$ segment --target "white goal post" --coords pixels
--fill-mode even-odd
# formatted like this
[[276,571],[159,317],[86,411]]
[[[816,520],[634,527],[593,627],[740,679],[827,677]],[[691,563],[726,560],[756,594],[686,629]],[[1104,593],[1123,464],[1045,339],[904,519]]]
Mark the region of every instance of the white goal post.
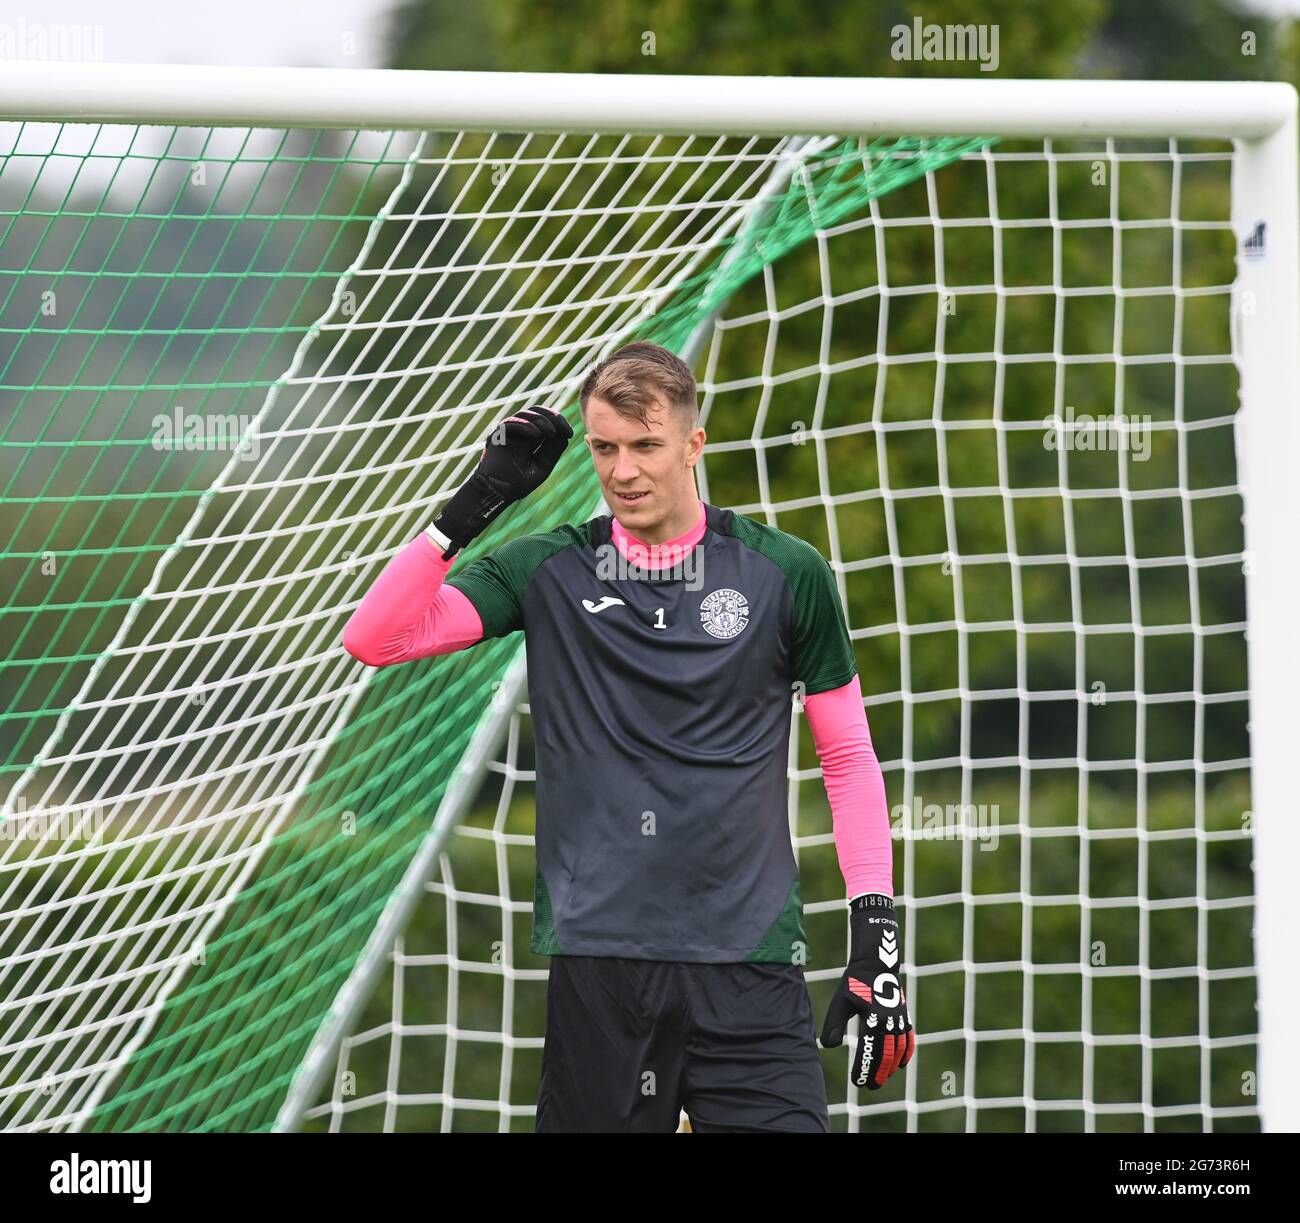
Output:
[[[1291,932],[1300,926],[1300,808],[1290,790],[1300,579],[1294,557],[1300,368],[1300,212],[1296,91],[1268,83],[611,76],[22,62],[0,72],[0,399],[0,504],[7,611],[0,625],[0,826],[0,1106],[0,1129],[341,1128],[373,1104],[380,1128],[452,1128],[460,1114],[527,1129],[527,1071],[541,1036],[513,1010],[545,977],[523,954],[532,897],[517,887],[527,850],[526,676],[518,637],[390,672],[362,674],[337,648],[340,627],[377,570],[467,475],[486,423],[527,398],[569,408],[583,369],[631,337],[653,334],[695,361],[709,439],[700,494],[793,530],[815,516],[863,658],[898,657],[887,681],[861,668],[874,732],[879,714],[891,805],[952,793],[970,813],[988,776],[1013,812],[1019,886],[982,890],[968,823],[950,875],[910,825],[897,883],[922,1065],[929,1012],[953,1049],[965,1129],[1005,1109],[1024,1127],[1245,1123],[1300,1132],[1300,1056],[1290,1031],[1300,1005]],[[1128,452],[1082,487],[1063,448],[1059,488],[1033,483],[1007,446],[1068,408],[1081,378],[1171,444],[1165,483],[1132,483]],[[1181,565],[1190,602],[1180,618],[1131,626],[1134,676],[1101,684],[1134,720],[1118,756],[1094,755],[1092,642],[1125,637],[1121,623],[1084,607],[1081,580],[1109,565],[1140,610],[1149,577]],[[236,424],[228,456],[178,471],[142,433],[170,411]],[[831,861],[832,848],[795,709],[790,820],[801,862]],[[483,543],[599,508],[576,446],[552,493]],[[922,1080],[887,1105],[850,1095],[832,1109],[853,1128],[872,1112],[922,1130],[955,1107]],[[1199,575],[1235,568],[1244,583],[1244,625],[1201,618]],[[1012,909],[1023,892],[1018,955],[978,954],[974,910]],[[1216,915],[1253,911],[1253,964],[1219,966]],[[1102,917],[1134,911],[1134,963],[1087,959]],[[1215,993],[1254,980],[1257,1031],[1218,1035]],[[1064,522],[1059,548],[1018,547],[1014,524],[1038,495]],[[1202,651],[1239,634],[1249,693],[1213,688]],[[1032,680],[1036,641],[1071,636],[1077,684]],[[1160,963],[1150,922],[1187,911],[1194,964]],[[1170,502],[1183,546],[1153,557],[1133,512]],[[1079,964],[1037,950],[1037,913],[1078,921]],[[1094,1010],[1094,987],[1133,978],[1135,1019],[1116,1030]],[[1161,691],[1147,649],[1186,637],[1191,661],[1184,681]],[[1246,707],[1249,749],[1215,755],[1212,712]],[[1123,542],[1090,552],[1073,514],[1112,506]],[[1194,1028],[1162,1029],[1152,988],[1191,988]],[[1141,1047],[1130,1090],[1112,1096],[1099,1062],[1129,1039]],[[1077,760],[1036,743],[1044,720],[1076,707]],[[1149,755],[1148,727],[1185,706],[1188,749]],[[1057,566],[1072,616],[1033,616],[1041,567]],[[1199,241],[1229,235],[1230,282],[1194,274]],[[1247,845],[1251,890],[1222,890],[1218,846]],[[350,1053],[381,1042],[379,1085],[342,1088]],[[1037,368],[1051,394],[1018,417],[1005,380]],[[1221,427],[1226,478],[1199,483],[1192,450]],[[980,567],[1008,575],[1010,615],[980,614]],[[901,522],[930,500],[946,540],[913,548]],[[1019,732],[1013,748],[978,746],[984,699]],[[1041,1021],[1054,977],[1080,989],[1078,1019]],[[982,981],[1014,976],[1017,1013],[987,1020]],[[1164,1054],[1188,1055],[1189,1099],[1161,1096]],[[1103,241],[1099,280],[1079,282],[1071,242]],[[1234,832],[1222,778],[1248,773],[1249,804]],[[1120,178],[1169,191],[1134,221]],[[1186,841],[1190,892],[1152,880]],[[1036,234],[1045,272],[1021,280],[1013,248]],[[443,1074],[433,1091],[410,1085],[419,1041]],[[976,1085],[1007,1040],[1014,1088]],[[1075,172],[1092,173],[1098,211],[1075,219]],[[1035,301],[1050,338],[1021,348],[1016,330]],[[1009,652],[984,684],[972,659],[996,636]],[[1069,884],[1047,886],[1034,871],[1066,846]],[[1256,1047],[1259,1085],[1215,1058]],[[1051,1048],[1077,1047],[1059,1097],[1052,1092]],[[808,914],[843,926],[841,896],[814,895]],[[1159,784],[1177,776],[1191,788],[1186,825]],[[1244,541],[1202,513],[1243,506]],[[958,349],[957,325],[984,312],[988,336]],[[932,569],[953,587],[951,613],[933,612],[931,587]],[[490,978],[491,1001],[462,1014],[469,979]],[[1131,839],[1135,862],[1105,880],[1107,853]],[[1169,338],[1133,357],[1131,329],[1147,325]],[[1147,240],[1163,243],[1135,288],[1127,278]],[[1230,331],[1230,350],[1202,349],[1194,328]],[[967,240],[991,271],[958,278]],[[412,934],[432,902],[440,947]],[[921,375],[931,410],[902,409]],[[425,1018],[405,1012],[438,973]],[[959,453],[989,433],[985,467]],[[824,949],[809,982],[839,973]],[[337,936],[337,965],[311,958]],[[988,403],[968,388],[988,368]],[[929,348],[901,345],[927,326]]]

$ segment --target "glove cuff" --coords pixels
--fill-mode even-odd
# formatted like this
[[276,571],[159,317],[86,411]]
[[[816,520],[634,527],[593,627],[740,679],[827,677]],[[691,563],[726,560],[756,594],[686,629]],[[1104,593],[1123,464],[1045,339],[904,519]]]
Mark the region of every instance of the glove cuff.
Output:
[[451,498],[432,524],[453,544],[450,552],[444,552],[445,560],[470,542],[479,534],[507,507],[508,501],[481,472],[475,472]]
[[897,935],[898,923],[893,897],[878,893],[869,893],[850,901],[850,962],[856,962],[868,957],[869,949],[878,944],[884,928],[892,928]]
[[443,559],[448,560],[458,550],[458,546],[454,544],[446,534],[442,532],[435,521],[430,523],[425,529],[424,533],[438,549]]

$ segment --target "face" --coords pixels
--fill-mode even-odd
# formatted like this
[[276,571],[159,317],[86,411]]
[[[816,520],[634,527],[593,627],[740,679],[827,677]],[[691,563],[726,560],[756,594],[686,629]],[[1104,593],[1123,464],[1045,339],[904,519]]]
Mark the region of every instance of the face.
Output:
[[649,426],[619,414],[612,406],[594,397],[588,400],[585,415],[587,444],[605,496],[616,518],[628,531],[647,543],[663,542],[689,530],[697,520],[698,504],[693,471],[705,444],[706,432],[698,426],[684,434],[681,422],[661,400],[649,412]]

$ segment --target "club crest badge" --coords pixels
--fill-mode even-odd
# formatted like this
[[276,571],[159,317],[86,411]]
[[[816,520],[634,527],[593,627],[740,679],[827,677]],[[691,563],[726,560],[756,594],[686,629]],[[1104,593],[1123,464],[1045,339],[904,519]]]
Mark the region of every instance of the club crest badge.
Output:
[[713,636],[724,639],[737,636],[749,622],[749,606],[746,598],[738,590],[723,588],[712,592],[702,601],[700,614],[703,627]]

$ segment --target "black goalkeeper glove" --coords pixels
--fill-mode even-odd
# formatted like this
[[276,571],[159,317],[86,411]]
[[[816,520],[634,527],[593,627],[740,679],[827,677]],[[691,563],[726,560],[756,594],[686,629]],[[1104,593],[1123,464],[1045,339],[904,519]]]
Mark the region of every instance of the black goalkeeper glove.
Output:
[[900,948],[898,923],[892,898],[871,892],[850,902],[851,946],[848,966],[827,1011],[820,1043],[827,1049],[841,1045],[848,1020],[855,1014],[859,1017],[858,1041],[849,1077],[856,1086],[878,1090],[895,1071],[910,1062],[915,1046],[915,1039],[899,977]]
[[432,525],[451,542],[442,557],[447,560],[476,537],[510,504],[523,498],[540,486],[553,469],[574,431],[563,415],[546,408],[532,407],[523,409],[493,427],[476,470],[450,499]]

